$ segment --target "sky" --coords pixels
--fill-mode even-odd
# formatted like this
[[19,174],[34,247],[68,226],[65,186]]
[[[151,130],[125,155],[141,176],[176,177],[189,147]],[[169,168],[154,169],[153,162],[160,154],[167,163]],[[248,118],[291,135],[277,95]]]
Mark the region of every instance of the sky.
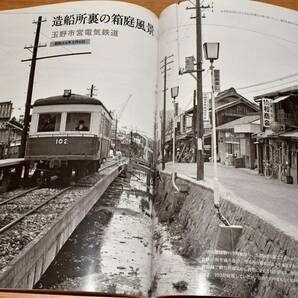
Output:
[[[240,0],[205,0],[201,2],[205,5],[213,3],[213,9],[207,9],[203,11],[202,28],[202,42],[220,42],[220,48],[219,59],[213,63],[221,71],[221,91],[233,87],[242,95],[252,101],[254,96],[298,84],[298,12],[254,1]],[[196,55],[196,44],[195,19],[189,18],[195,15],[195,10],[187,10],[186,7],[192,7],[191,2],[187,1],[178,5],[174,4],[161,13],[159,26],[159,62],[166,56],[173,55],[171,69],[168,73],[168,88],[179,85],[179,95],[177,99],[182,110],[192,107],[193,90],[196,86],[196,81],[189,74],[178,76],[179,67],[184,67],[186,57]],[[203,92],[211,92],[211,75],[209,69],[210,63],[203,58]],[[160,109],[162,101],[163,77],[159,70],[158,99]],[[167,108],[172,110],[170,92],[167,92]],[[270,85],[267,81],[273,81]]]
[[[119,120],[119,126],[126,126],[153,137],[153,122],[156,91],[157,71],[156,65],[158,33],[158,19],[153,13],[135,5],[121,2],[105,1],[85,1],[62,4],[57,4],[25,9],[13,10],[0,12],[0,101],[12,100],[14,109],[13,115],[18,116],[24,112],[30,67],[30,62],[21,62],[22,59],[31,58],[32,53],[23,47],[33,45],[36,26],[33,22],[40,14],[46,21],[41,24],[40,44],[47,44],[47,47],[41,47],[38,51],[38,57],[42,56],[80,52],[91,51],[92,55],[84,55],[41,60],[37,62],[33,95],[33,101],[40,98],[62,94],[64,89],[71,89],[73,93],[86,95],[92,83],[96,86],[95,97],[101,100],[108,110],[115,110],[117,115],[123,111]],[[61,16],[83,14],[99,13],[100,16],[104,15],[103,22],[88,24],[64,25],[54,26],[54,17]],[[110,15],[117,14],[133,17],[144,21],[146,26],[146,31],[131,27],[111,24],[106,15]],[[51,42],[71,39],[90,39],[90,45],[69,45],[50,47]],[[148,23],[153,25],[154,31],[152,36],[147,30]],[[111,36],[113,30],[118,30],[118,36]],[[83,36],[76,36],[77,32],[83,29]],[[86,30],[92,31],[92,36],[86,35]],[[103,35],[108,29],[110,36]],[[125,104],[131,93],[131,97],[125,107]],[[75,31],[75,36],[67,36]],[[96,31],[102,35],[95,35]],[[65,30],[67,35],[63,37]]]
[[[187,1],[178,5],[174,4],[164,10],[159,19],[151,12],[135,5],[111,1],[83,1],[0,12],[0,101],[12,100],[14,107],[13,115],[17,116],[24,112],[30,65],[20,60],[31,57],[31,52],[23,48],[33,44],[36,25],[31,23],[41,14],[46,21],[41,26],[40,43],[48,46],[39,49],[39,56],[91,51],[92,55],[85,55],[42,60],[37,62],[35,81],[33,93],[33,101],[39,98],[62,94],[64,89],[72,89],[72,92],[85,95],[92,83],[96,86],[95,96],[102,101],[108,110],[114,110],[119,114],[123,109],[118,126],[125,126],[153,137],[153,118],[156,99],[160,109],[162,101],[163,80],[160,68],[160,62],[165,55],[173,55],[171,69],[168,73],[168,89],[179,84],[179,94],[177,98],[181,111],[191,107],[196,81],[189,75],[178,76],[179,67],[184,67],[184,57],[196,55],[195,32],[195,19],[190,19],[196,12],[185,8],[193,4]],[[263,3],[245,0],[213,0],[213,9],[204,10],[202,22],[202,41],[220,42],[220,56],[214,65],[221,71],[221,91],[234,86],[241,95],[252,101],[255,95],[298,84],[298,29],[297,12]],[[54,17],[81,13],[118,14],[135,17],[154,25],[154,36],[139,29],[105,23],[96,24],[52,26]],[[62,46],[50,47],[50,41],[90,38],[90,45]],[[203,61],[203,92],[210,92],[211,87],[209,62]],[[87,29],[96,30],[118,30],[118,36],[85,35]],[[83,30],[85,34],[81,37],[54,37],[56,33]],[[169,89],[167,95],[167,108],[172,109]],[[124,106],[130,94],[132,95],[125,108]],[[203,4],[211,4],[209,0],[203,0]]]

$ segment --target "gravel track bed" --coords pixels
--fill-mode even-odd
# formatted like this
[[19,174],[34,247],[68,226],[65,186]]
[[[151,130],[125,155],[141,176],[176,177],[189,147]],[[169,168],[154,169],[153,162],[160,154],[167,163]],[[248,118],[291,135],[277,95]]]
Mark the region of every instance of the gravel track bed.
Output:
[[[58,197],[52,200],[47,204],[39,209],[34,213],[28,216],[5,232],[0,234],[0,273],[5,271],[5,268],[20,252],[23,249],[33,240],[39,235],[46,232],[49,228],[51,223],[63,212],[67,209],[77,200],[85,194],[91,187],[75,187],[58,196]],[[50,193],[45,189],[39,189],[27,195],[26,198],[21,198],[22,203],[29,204],[34,200],[40,201],[39,196],[36,200],[37,195],[35,194],[33,198],[31,196],[37,191],[43,202],[45,196],[41,193]],[[20,214],[16,214],[6,213],[6,217],[2,215],[3,210],[0,208],[0,226],[7,224],[16,217],[16,218],[20,216]],[[94,184],[103,176],[98,173],[91,176],[83,178],[80,183]],[[55,194],[53,191],[57,192],[61,191],[58,189],[51,189],[51,196]],[[33,209],[31,204],[29,209]],[[20,212],[24,213],[23,210]],[[3,224],[6,220],[7,222]]]
[[13,197],[25,191],[31,189],[29,188],[17,188],[19,189],[12,190],[4,193],[0,195],[0,204],[3,200],[4,201]]
[[0,228],[6,225],[10,222],[18,218],[23,214],[31,210],[35,207],[43,202],[48,198],[56,194],[60,191],[59,189],[47,188],[38,189],[12,201],[0,206]]

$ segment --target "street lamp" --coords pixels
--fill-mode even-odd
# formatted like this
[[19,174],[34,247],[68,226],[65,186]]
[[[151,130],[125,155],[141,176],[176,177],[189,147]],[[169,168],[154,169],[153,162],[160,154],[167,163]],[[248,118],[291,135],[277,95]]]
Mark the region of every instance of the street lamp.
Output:
[[173,125],[173,142],[172,161],[172,183],[174,188],[179,192],[179,188],[177,186],[175,182],[176,173],[175,172],[175,151],[176,153],[175,144],[175,112],[176,108],[175,104],[175,100],[179,93],[179,86],[177,86],[171,88],[171,96],[173,100],[173,121],[172,119]]
[[217,42],[208,43],[204,43],[203,47],[204,49],[205,59],[210,61],[212,65],[212,63],[219,58],[219,48],[220,44]]
[[215,94],[214,96],[215,91],[214,68],[213,62],[218,59],[219,55],[219,43],[217,42],[209,42],[203,44],[204,51],[205,55],[205,59],[210,61],[211,65],[210,64],[211,75],[212,93],[211,91],[212,99],[211,97],[212,103],[212,124],[213,154],[213,158],[214,180],[214,203],[215,207],[219,208],[219,199],[218,180],[217,157],[217,151],[216,134],[216,130],[215,107]]

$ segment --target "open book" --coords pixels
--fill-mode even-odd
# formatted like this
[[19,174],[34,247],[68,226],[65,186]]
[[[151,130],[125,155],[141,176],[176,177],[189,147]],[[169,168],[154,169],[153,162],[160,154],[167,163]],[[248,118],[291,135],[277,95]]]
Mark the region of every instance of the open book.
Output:
[[[252,1],[240,0],[181,1],[166,8],[159,17],[143,7],[116,1],[81,1],[0,12],[0,83],[1,163],[0,234],[0,288],[22,288],[98,292],[152,297],[164,295],[199,295],[245,297],[298,297],[298,47],[298,15],[296,11]],[[32,201],[40,204],[42,197],[58,194],[59,176],[76,178],[77,193],[68,189],[62,198],[19,222],[18,227],[6,226],[31,209]],[[41,182],[52,183],[51,188],[39,187],[38,194],[10,200],[29,186],[20,186],[18,174],[33,186]],[[25,162],[22,173],[16,169]],[[61,227],[69,232],[66,237]]]

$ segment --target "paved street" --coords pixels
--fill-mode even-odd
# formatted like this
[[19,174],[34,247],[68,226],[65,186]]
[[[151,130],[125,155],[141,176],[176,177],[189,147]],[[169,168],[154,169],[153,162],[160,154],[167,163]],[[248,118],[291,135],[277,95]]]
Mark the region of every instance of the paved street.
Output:
[[[296,235],[298,230],[298,185],[288,185],[276,179],[267,179],[264,177],[251,170],[228,167],[218,164],[218,175],[220,184],[226,189],[234,193],[239,200],[239,204],[243,200],[248,203],[251,207],[255,209],[255,214],[259,215],[267,220],[269,218],[271,223],[285,231],[291,231]],[[178,175],[181,174],[194,178],[196,177],[196,165],[189,163],[179,163],[175,165]],[[205,163],[205,176],[207,180],[212,179],[213,175],[213,163]],[[173,164],[169,163],[165,166],[167,171],[171,170]]]

